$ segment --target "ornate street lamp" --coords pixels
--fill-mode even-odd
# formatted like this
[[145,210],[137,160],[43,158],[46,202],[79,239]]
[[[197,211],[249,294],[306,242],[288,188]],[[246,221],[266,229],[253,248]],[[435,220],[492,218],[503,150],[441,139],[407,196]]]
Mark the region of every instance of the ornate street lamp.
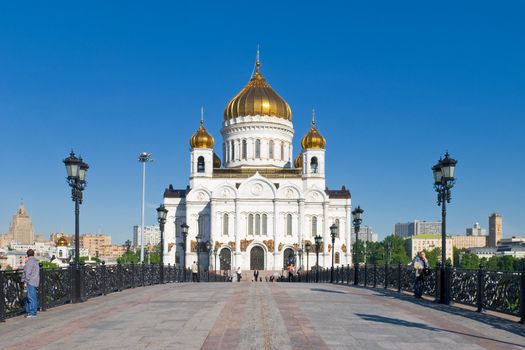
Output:
[[182,266],[183,270],[183,278],[185,282],[186,280],[186,248],[188,232],[189,227],[186,223],[182,223],[181,226],[182,242],[181,242],[183,253],[183,262]]
[[209,240],[205,243],[207,254],[208,252],[208,274],[207,272],[208,279],[207,277],[209,283],[209,273],[211,265],[211,256],[212,248],[212,244]]
[[320,282],[319,281],[319,252],[323,241],[322,236],[318,235],[314,237],[315,241],[316,259],[316,283]]
[[437,193],[437,205],[442,207],[442,227],[441,231],[442,237],[442,249],[440,281],[441,288],[440,297],[440,303],[449,304],[450,300],[448,293],[448,288],[445,284],[447,279],[445,278],[446,266],[446,203],[450,203],[451,199],[451,189],[455,183],[455,168],[457,161],[451,158],[448,152],[446,152],[444,159],[440,159],[438,163],[432,167],[432,169],[434,180],[434,188]]
[[309,282],[309,258],[310,248],[310,244],[308,241],[305,245],[306,259],[306,265],[307,263],[306,272],[307,270],[306,278],[306,282]]
[[164,283],[164,230],[168,211],[165,207],[163,203],[157,208],[158,220],[160,227],[160,236],[161,234],[160,241],[160,284]]
[[197,262],[198,278],[198,282],[200,279],[200,246],[202,241],[202,237],[200,233],[199,232],[196,236],[196,244]]
[[75,302],[81,302],[80,287],[80,257],[79,218],[79,208],[83,198],[82,192],[85,188],[87,183],[86,178],[87,172],[89,168],[88,164],[84,162],[81,157],[77,158],[72,150],[70,154],[66,159],[62,160],[65,165],[67,173],[67,180],[72,192],[72,199],[75,203],[75,257],[74,261],[75,267]]
[[355,271],[354,276],[354,285],[358,285],[359,273],[359,263],[357,260],[357,250],[359,237],[358,236],[360,228],[360,224],[362,223],[362,215],[364,211],[363,208],[362,210],[358,204],[357,208],[352,211],[353,223],[356,235],[355,247],[354,252],[354,267]]
[[332,242],[332,256],[331,275],[331,281],[329,282],[333,283],[334,281],[334,264],[335,240],[337,236],[337,233],[338,229],[337,225],[334,224],[330,226],[330,231]]
[[217,255],[218,251],[215,247],[215,249],[213,249],[214,259],[214,267],[215,281],[217,281]]

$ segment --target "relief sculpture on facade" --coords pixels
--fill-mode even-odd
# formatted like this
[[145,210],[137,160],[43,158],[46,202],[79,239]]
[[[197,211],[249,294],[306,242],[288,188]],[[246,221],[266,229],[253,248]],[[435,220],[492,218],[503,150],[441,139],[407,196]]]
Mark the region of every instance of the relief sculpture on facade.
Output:
[[346,253],[347,251],[346,245],[344,244],[342,244],[341,248],[342,252]]
[[279,243],[278,250],[279,252],[283,250],[281,249],[283,249],[284,245],[283,243]]
[[228,246],[230,247],[232,251],[236,251],[236,243],[232,241],[230,241],[229,243],[228,241]]
[[251,243],[252,242],[254,241],[252,240],[243,239],[240,243],[240,247],[242,252],[245,252],[247,248]]
[[328,246],[328,252],[331,252],[332,248],[332,246],[330,243]]
[[175,243],[169,243],[168,246],[168,251],[169,253],[172,249],[174,245],[175,247]]
[[274,241],[272,240],[263,240],[263,242],[267,247],[269,252],[273,252],[274,248]]

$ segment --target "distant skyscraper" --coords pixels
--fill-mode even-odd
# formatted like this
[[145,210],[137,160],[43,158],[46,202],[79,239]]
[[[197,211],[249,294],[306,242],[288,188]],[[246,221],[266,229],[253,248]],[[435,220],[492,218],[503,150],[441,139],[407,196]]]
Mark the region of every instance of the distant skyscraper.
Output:
[[482,228],[481,227],[479,223],[475,223],[473,227],[471,228],[467,228],[466,231],[466,235],[469,236],[486,236],[486,230]]
[[[153,245],[158,245],[160,242],[160,226],[144,226],[144,246]],[[137,226],[133,226],[133,247],[140,247],[141,239],[140,226],[136,225]]]
[[489,216],[489,240],[488,238],[489,247],[497,247],[503,237],[502,218],[501,214],[494,213]]
[[[361,226],[358,235],[359,240],[362,241],[373,242],[377,242],[379,239],[377,234],[373,232],[373,231],[369,226],[363,225],[365,226]],[[355,243],[355,227],[351,227],[351,244]]]
[[14,241],[21,244],[33,244],[35,240],[35,237],[31,220],[30,216],[28,215],[24,206],[22,201],[17,212],[13,217],[10,228],[10,234],[13,240]]
[[412,236],[422,234],[441,234],[441,221],[431,222],[426,221],[414,220],[413,222],[403,223],[399,223],[395,224],[394,229],[394,235],[403,238],[411,237]]

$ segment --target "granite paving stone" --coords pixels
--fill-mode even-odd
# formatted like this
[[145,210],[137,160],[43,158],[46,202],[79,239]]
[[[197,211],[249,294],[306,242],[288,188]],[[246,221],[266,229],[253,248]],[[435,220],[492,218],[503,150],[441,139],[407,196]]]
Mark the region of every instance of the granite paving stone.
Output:
[[12,318],[0,324],[0,349],[94,349],[343,349],[382,349],[389,350],[423,348],[429,349],[439,348],[455,350],[502,349],[525,349],[525,327],[511,320],[440,305],[430,301],[417,301],[407,296],[396,295],[385,291],[342,285],[291,283],[246,283],[182,283],[151,286],[127,290],[91,299],[83,303],[60,306],[38,314],[37,319]]

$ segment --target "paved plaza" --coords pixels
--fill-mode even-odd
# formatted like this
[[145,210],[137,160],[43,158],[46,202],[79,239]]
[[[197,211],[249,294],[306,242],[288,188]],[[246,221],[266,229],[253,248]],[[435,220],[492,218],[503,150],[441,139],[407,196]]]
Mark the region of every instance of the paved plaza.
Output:
[[95,298],[84,303],[57,307],[40,313],[36,319],[14,318],[0,325],[0,349],[7,349],[189,349],[437,349],[525,349],[525,327],[512,321],[450,307],[444,307],[428,301],[417,301],[409,297],[376,290],[329,284],[255,283],[232,283],[168,284],[134,289]]

